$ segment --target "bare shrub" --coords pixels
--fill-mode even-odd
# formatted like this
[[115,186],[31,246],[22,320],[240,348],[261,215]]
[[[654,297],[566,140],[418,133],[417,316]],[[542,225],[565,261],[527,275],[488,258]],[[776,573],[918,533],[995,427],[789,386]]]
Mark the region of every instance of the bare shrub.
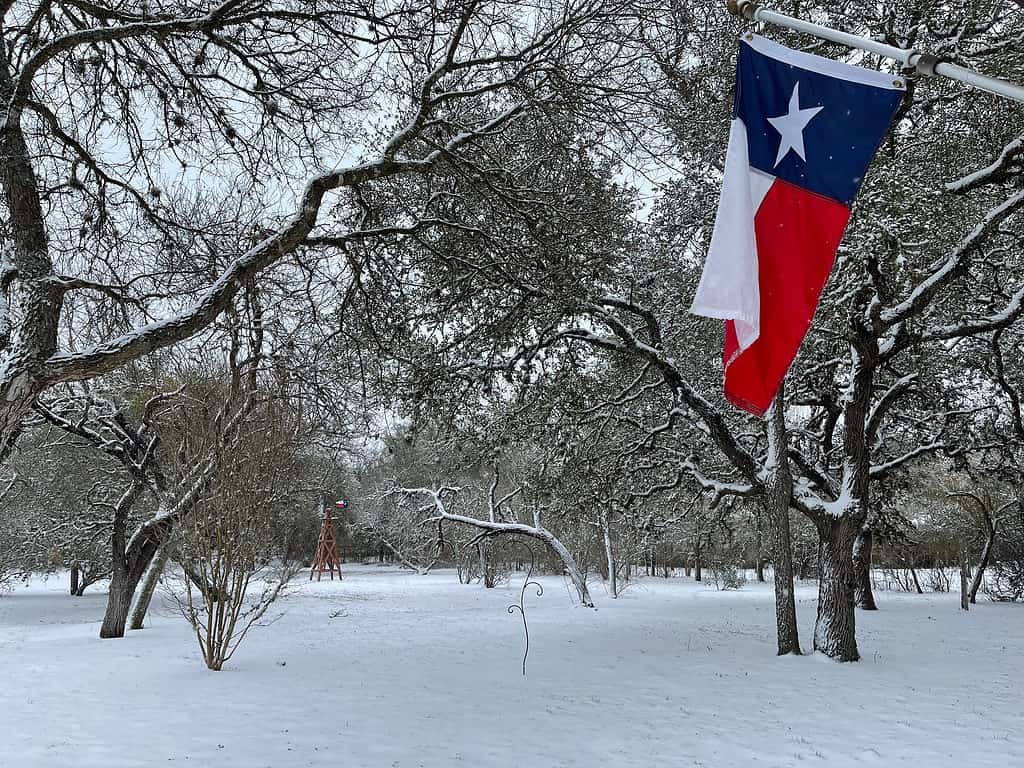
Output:
[[251,628],[259,624],[300,566],[286,556],[290,542],[282,534],[291,511],[288,502],[294,481],[296,457],[295,433],[282,415],[265,406],[257,409],[239,441],[223,448],[215,482],[175,533],[176,548],[184,573],[172,582],[171,593],[183,616],[192,624],[206,667],[217,671],[230,659]]
[[947,569],[940,564],[930,569],[928,579],[928,584],[931,590],[935,592],[950,592],[951,578]]

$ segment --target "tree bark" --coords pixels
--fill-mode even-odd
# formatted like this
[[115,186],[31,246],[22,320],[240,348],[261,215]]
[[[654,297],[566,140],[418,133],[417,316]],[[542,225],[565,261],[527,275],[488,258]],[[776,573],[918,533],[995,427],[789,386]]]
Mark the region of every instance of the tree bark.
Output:
[[73,563],[71,566],[70,575],[70,594],[73,596],[81,596],[80,585],[80,571],[77,563]]
[[912,564],[909,568],[912,579],[914,583],[917,594],[923,594],[923,591],[920,585],[918,577],[916,571],[916,569]]
[[[0,320],[0,348],[4,353],[0,378],[0,459],[10,450],[35,399],[45,388],[42,373],[45,362],[55,351],[63,291],[49,279],[53,273],[38,183],[19,118],[10,119],[5,108],[0,110],[6,126],[0,132],[0,184],[6,209],[6,224],[12,244],[11,263],[15,271],[0,276],[0,286],[5,298],[15,273],[19,284],[19,308],[22,314],[17,333],[12,339],[10,310],[5,311]],[[10,109],[14,88],[5,40],[0,40],[0,104]]]
[[980,558],[979,563],[970,586],[968,595],[970,604],[976,603],[977,594],[984,581],[984,574],[989,563],[996,536],[996,530],[992,515],[988,510],[984,510],[984,518],[986,526],[986,538]]
[[969,592],[968,583],[969,561],[966,547],[962,547],[960,553],[960,581],[961,609],[965,611],[969,611]]
[[788,444],[784,416],[784,390],[782,386],[769,412],[767,426],[770,459],[766,468],[765,495],[762,500],[763,510],[768,525],[771,544],[774,575],[778,655],[792,654],[797,655],[801,654],[795,605],[793,563],[789,519],[789,505],[792,494],[792,479],[788,457]]
[[148,567],[145,577],[131,613],[129,628],[133,630],[143,629],[146,617],[159,580],[170,557],[171,544],[165,544],[160,549]]
[[607,513],[601,513],[601,522],[608,575],[609,593],[612,598],[617,598],[618,594],[616,568],[616,563],[613,550],[610,532],[610,527]]
[[838,661],[848,662],[860,660],[855,631],[855,578],[852,557],[852,547],[859,526],[849,516],[835,518],[824,514],[816,522],[819,535],[819,595],[817,617],[814,633],[814,649]]
[[124,563],[115,564],[112,572],[107,602],[106,610],[100,632],[100,637],[105,639],[123,637],[133,594],[137,579],[133,581],[130,577]]
[[136,481],[125,493],[119,501],[114,516],[114,531],[112,535],[112,567],[111,584],[106,612],[100,634],[101,639],[123,637],[132,599],[139,583],[159,550],[169,536],[173,520],[165,516],[159,516],[142,525],[129,542],[125,542],[125,528],[128,510],[144,486]]
[[819,540],[818,550],[819,592],[817,616],[814,633],[814,649],[837,661],[852,662],[860,659],[856,636],[855,604],[856,576],[853,560],[853,542],[867,520],[870,487],[869,410],[878,355],[877,343],[866,328],[856,326],[856,335],[851,338],[852,377],[843,408],[843,474],[840,494],[832,508],[824,508],[809,514],[817,529]]
[[479,559],[479,566],[481,570],[482,580],[485,588],[490,589],[495,587],[495,575],[487,552],[485,543],[481,541],[477,543],[477,548]]
[[871,576],[872,551],[873,547],[873,534],[869,525],[864,524],[855,539],[852,552],[852,556],[856,579],[855,598],[856,605],[865,610],[877,610],[877,605],[874,597]]
[[766,582],[764,566],[765,562],[763,535],[763,523],[762,518],[761,509],[759,506],[757,514],[755,514],[755,574],[758,582],[762,583]]
[[156,547],[143,549],[135,556],[127,556],[121,564],[115,563],[112,572],[106,610],[99,637],[106,639],[123,637],[133,596],[140,582],[156,552]]
[[128,514],[143,488],[142,480],[133,477],[128,488],[122,494],[115,507],[112,524],[111,545],[111,577],[106,610],[99,636],[104,639],[123,637],[133,594],[142,572],[134,575],[128,556],[126,529]]

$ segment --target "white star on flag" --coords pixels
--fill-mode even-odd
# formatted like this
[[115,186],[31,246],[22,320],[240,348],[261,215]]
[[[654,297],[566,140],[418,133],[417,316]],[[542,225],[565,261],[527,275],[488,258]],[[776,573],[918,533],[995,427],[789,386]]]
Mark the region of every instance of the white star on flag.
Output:
[[806,109],[799,109],[799,82],[796,82],[789,102],[788,113],[768,119],[769,123],[780,133],[781,139],[775,165],[776,167],[791,149],[796,152],[799,157],[806,162],[803,135],[803,131],[807,124],[824,108],[820,106]]

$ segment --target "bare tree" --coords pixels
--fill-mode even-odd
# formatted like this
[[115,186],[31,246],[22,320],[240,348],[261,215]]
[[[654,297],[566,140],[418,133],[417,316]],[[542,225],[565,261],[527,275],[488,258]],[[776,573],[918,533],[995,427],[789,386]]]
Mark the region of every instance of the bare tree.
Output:
[[[9,447],[33,401],[56,382],[88,380],[209,328],[247,283],[306,248],[331,253],[379,237],[461,225],[445,216],[441,197],[426,195],[415,209],[395,209],[388,220],[355,214],[373,191],[446,174],[475,174],[480,167],[470,151],[499,139],[515,121],[576,98],[614,70],[614,45],[601,34],[620,9],[603,1],[559,0],[525,8],[471,1],[445,7],[402,2],[377,10],[363,4],[250,0],[158,2],[131,9],[99,2],[17,0],[4,3],[0,45],[0,182],[4,211],[0,280],[3,375],[0,379],[0,446]],[[248,243],[211,237],[218,227],[195,223],[203,209],[228,220],[241,218],[253,234]],[[59,344],[61,327],[80,327],[82,317],[100,318],[72,346]],[[368,118],[383,108],[398,116],[378,123]],[[366,147],[361,157],[352,157],[352,146]]]

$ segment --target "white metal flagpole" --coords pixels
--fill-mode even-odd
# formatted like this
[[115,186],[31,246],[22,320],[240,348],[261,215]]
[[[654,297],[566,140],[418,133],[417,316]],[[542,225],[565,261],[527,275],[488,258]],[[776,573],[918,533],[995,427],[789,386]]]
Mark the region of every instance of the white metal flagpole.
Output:
[[784,27],[875,54],[898,61],[922,74],[945,76],[1000,96],[1024,102],[1024,87],[1006,80],[990,77],[914,49],[904,49],[792,17],[763,8],[752,0],[726,0],[730,12],[749,21],[759,21]]

